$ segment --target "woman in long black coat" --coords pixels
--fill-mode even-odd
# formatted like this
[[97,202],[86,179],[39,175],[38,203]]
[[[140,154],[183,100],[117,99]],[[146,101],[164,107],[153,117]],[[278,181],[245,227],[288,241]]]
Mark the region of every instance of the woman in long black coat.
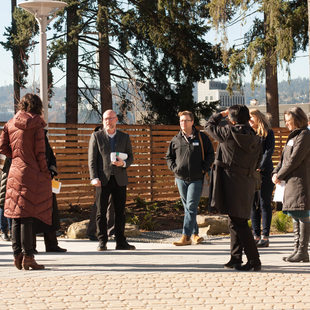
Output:
[[288,137],[286,144],[283,150],[280,162],[274,170],[272,179],[275,184],[285,181],[285,187],[283,201],[283,212],[293,217],[294,241],[294,250],[292,254],[283,258],[287,262],[309,262],[308,246],[310,233],[310,132],[307,126],[307,116],[301,108],[296,107],[285,112],[284,116],[286,125],[291,132]]
[[[254,239],[248,224],[252,207],[256,183],[254,175],[260,161],[261,149],[261,143],[259,138],[249,124],[250,117],[248,108],[243,105],[235,105],[224,111],[211,117],[206,124],[206,130],[210,137],[219,142],[213,169],[213,178],[211,207],[215,207],[221,214],[228,214],[229,226],[231,241],[231,260],[223,267],[241,270],[252,270],[256,271],[261,269],[261,263]],[[247,257],[248,261],[245,265],[241,266],[243,249]],[[222,122],[228,116],[229,122]]]

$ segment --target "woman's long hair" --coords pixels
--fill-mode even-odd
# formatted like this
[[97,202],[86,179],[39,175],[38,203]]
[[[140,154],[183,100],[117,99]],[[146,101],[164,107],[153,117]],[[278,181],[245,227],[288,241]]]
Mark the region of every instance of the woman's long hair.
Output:
[[26,93],[21,99],[18,105],[19,110],[35,114],[41,115],[43,110],[43,105],[41,100],[39,96],[35,94],[30,93]]
[[268,130],[271,129],[270,119],[270,115],[267,116],[257,109],[251,109],[250,111],[250,115],[256,116],[258,123],[256,131],[259,136],[266,137],[268,134]]

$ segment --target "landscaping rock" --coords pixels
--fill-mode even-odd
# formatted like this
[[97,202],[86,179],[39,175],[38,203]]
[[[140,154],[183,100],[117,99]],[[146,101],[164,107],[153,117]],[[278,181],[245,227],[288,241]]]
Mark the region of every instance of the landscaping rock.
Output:
[[136,237],[140,235],[141,235],[141,233],[137,225],[132,224],[128,223],[126,223],[125,226],[125,236],[128,237]]
[[80,239],[87,238],[87,230],[89,222],[89,220],[85,220],[83,221],[74,223],[69,226],[67,232],[67,237],[71,239]]
[[[67,237],[71,239],[81,239],[88,238],[87,235],[87,229],[89,224],[89,220],[85,220],[83,221],[74,223],[69,226],[67,232]],[[125,236],[128,237],[135,237],[140,235],[140,232],[138,226],[132,224],[126,223],[125,228]]]
[[210,224],[210,229],[208,230],[207,231],[209,235],[224,234],[225,234],[229,233],[228,226],[228,217],[225,215],[197,215],[197,223],[200,228],[200,233],[201,235],[204,230],[201,228],[208,227]]

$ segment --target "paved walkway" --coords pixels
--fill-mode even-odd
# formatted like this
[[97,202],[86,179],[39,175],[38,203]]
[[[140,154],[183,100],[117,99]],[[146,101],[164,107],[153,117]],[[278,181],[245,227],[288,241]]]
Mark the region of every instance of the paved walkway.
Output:
[[282,260],[282,256],[290,252],[293,239],[291,234],[272,236],[270,247],[260,250],[263,267],[262,272],[241,272],[226,270],[221,266],[229,260],[229,238],[209,239],[205,244],[182,247],[176,247],[167,243],[148,243],[132,242],[137,247],[137,251],[114,251],[115,242],[108,242],[108,252],[96,252],[97,243],[86,240],[76,240],[60,239],[60,246],[68,248],[68,253],[64,254],[45,253],[42,238],[38,242],[38,250],[43,252],[36,256],[37,261],[46,265],[46,271],[20,271],[13,267],[10,243],[0,241],[0,309],[104,309],[158,309],[162,310],[177,309],[228,309],[232,310],[251,309],[310,309],[310,263],[287,263]]

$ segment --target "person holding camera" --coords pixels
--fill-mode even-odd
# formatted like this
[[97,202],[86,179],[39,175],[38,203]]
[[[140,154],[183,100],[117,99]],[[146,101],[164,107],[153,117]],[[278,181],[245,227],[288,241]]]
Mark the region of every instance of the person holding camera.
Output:
[[[256,182],[254,174],[259,165],[261,154],[261,143],[259,138],[249,124],[250,117],[248,108],[244,105],[235,105],[224,111],[210,117],[206,125],[206,130],[210,137],[219,142],[216,153],[216,157],[213,168],[211,200],[211,207],[215,207],[221,214],[228,214],[228,219],[230,235],[230,247],[231,257],[229,262],[224,265],[224,268],[229,268],[247,271],[252,270],[257,271],[261,270],[261,263],[258,252],[248,221],[250,217],[254,197]],[[246,264],[242,265],[242,256],[243,250],[248,260]]]

